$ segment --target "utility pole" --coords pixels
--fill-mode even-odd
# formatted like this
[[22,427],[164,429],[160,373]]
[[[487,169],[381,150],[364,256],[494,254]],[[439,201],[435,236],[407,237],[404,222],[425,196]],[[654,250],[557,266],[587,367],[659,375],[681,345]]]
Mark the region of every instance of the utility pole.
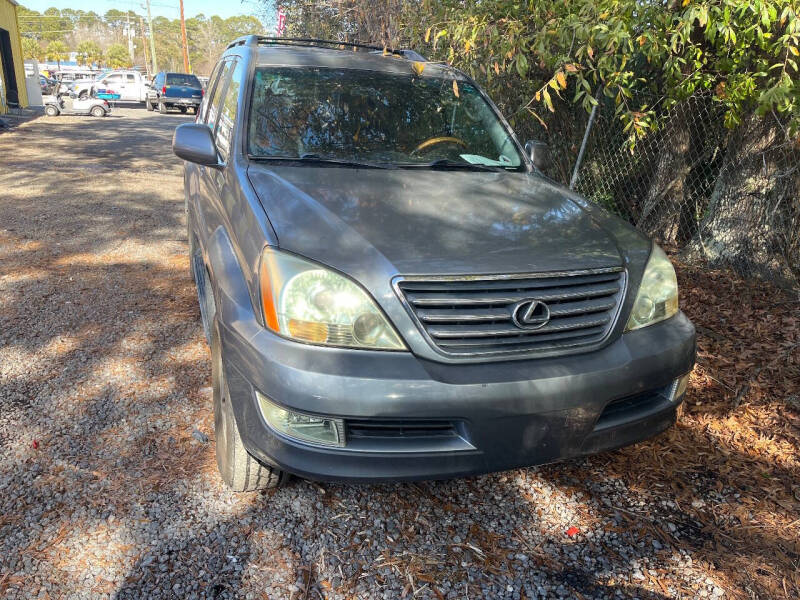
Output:
[[152,64],[153,74],[158,73],[157,61],[154,41],[154,37],[152,23],[151,9],[150,0],[146,0],[146,5],[150,38],[150,47],[152,60]]
[[143,19],[140,15],[139,19],[140,23],[140,30],[142,38],[143,47],[144,59],[145,70],[149,80],[150,78],[150,68],[148,55],[147,48],[147,43],[143,21]]
[[130,10],[126,15],[126,26],[123,33],[127,36],[128,46],[131,64],[133,65],[135,60],[134,51],[134,45],[133,41],[134,33],[130,23]]
[[187,38],[184,14],[184,4],[183,0],[180,0],[180,18],[181,22],[182,42],[183,57],[184,67],[184,72],[189,73],[190,69],[188,54]]

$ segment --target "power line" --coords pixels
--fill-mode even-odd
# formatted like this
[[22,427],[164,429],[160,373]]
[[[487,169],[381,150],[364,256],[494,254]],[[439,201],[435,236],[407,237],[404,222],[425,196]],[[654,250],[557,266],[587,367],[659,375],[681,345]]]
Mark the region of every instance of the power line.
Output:
[[29,35],[34,35],[54,33],[74,33],[75,31],[73,28],[68,30],[46,30],[24,31],[19,32],[24,36]]

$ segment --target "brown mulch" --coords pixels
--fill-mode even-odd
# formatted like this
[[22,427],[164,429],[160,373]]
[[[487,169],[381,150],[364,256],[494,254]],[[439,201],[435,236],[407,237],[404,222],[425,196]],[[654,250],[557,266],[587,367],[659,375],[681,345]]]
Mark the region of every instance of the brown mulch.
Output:
[[[705,562],[708,570],[727,581],[726,591],[733,597],[800,598],[800,294],[787,292],[762,281],[747,281],[727,271],[712,271],[678,264],[682,308],[697,326],[697,364],[692,374],[684,413],[678,425],[654,440],[591,460],[597,472],[622,480],[628,488],[646,498],[643,512],[621,511],[629,528],[647,528],[657,537]],[[660,501],[672,502],[684,518],[673,533],[662,523],[668,517],[653,509]],[[569,469],[559,477],[569,479]]]

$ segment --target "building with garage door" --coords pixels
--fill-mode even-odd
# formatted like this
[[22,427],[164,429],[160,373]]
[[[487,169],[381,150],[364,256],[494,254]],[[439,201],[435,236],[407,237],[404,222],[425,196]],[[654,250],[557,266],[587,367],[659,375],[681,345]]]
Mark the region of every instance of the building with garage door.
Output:
[[7,113],[9,108],[28,106],[22,50],[17,17],[17,2],[13,0],[0,0],[0,114]]

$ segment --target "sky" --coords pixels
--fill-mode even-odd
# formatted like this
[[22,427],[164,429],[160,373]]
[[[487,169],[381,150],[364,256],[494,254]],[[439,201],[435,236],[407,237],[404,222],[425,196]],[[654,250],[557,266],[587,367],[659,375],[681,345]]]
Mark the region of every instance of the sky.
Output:
[[[32,10],[42,12],[48,8],[53,7],[60,9],[71,8],[76,10],[93,11],[102,15],[108,10],[115,9],[123,11],[132,10],[139,14],[145,15],[146,11],[142,6],[145,0],[18,0],[20,4]],[[185,17],[189,18],[201,13],[207,16],[216,15],[225,18],[236,15],[258,15],[262,13],[264,4],[256,0],[228,0],[227,2],[218,0],[184,0],[184,9]],[[179,16],[179,0],[151,0],[151,11],[153,17],[162,16],[173,19]]]

